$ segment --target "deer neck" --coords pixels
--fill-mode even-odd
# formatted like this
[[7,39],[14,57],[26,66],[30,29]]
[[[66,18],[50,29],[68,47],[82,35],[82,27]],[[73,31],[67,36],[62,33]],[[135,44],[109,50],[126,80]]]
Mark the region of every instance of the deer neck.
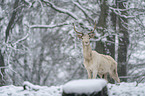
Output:
[[92,58],[92,50],[90,44],[88,45],[83,45],[83,56],[85,60],[91,60]]

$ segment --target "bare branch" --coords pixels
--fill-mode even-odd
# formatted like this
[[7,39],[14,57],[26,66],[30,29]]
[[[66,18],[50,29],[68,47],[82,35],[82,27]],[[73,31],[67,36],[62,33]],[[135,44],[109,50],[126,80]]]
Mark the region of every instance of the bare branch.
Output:
[[66,25],[70,25],[72,23],[70,22],[64,22],[66,23],[61,23],[54,25],[31,25],[28,27],[33,28],[51,28],[60,27]]
[[86,11],[79,3],[75,2],[72,0],[73,3],[83,12],[86,17],[87,18],[91,20],[92,23],[93,21],[93,20],[86,12]]
[[112,7],[108,7],[111,9],[119,11],[128,11],[132,10],[135,11],[144,12],[145,10],[145,9],[133,8],[120,9],[116,9]]
[[113,10],[114,13],[119,16],[122,17],[129,19],[132,19],[140,15],[144,15],[144,13],[140,13],[135,15],[129,15],[131,16],[123,15],[122,16],[121,11],[128,11],[125,9],[116,9],[112,7],[108,7],[112,10]]
[[30,35],[27,33],[24,37],[18,40],[14,43],[11,45],[15,45],[20,42],[26,39],[28,39],[26,38]]
[[[6,33],[5,42],[7,42],[9,36],[10,30],[14,22],[15,18],[17,14],[17,12],[18,11],[14,10],[13,11],[11,18],[9,22],[5,33]],[[15,0],[15,2],[13,8],[14,9],[16,9],[18,6],[19,0]]]
[[56,6],[52,3],[47,0],[40,0],[43,2],[47,4],[49,4],[50,7],[55,10],[61,13],[62,13],[66,14],[70,16],[76,20],[78,20],[78,17],[73,13],[65,9],[61,8],[60,8]]

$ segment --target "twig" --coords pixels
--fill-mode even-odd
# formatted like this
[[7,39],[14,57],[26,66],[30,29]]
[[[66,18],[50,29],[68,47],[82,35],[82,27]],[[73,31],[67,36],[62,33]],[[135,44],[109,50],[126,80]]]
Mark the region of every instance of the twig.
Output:
[[139,81],[135,81],[137,82],[136,86],[138,86],[138,84],[142,82],[145,78],[143,78]]
[[43,2],[47,4],[53,9],[61,13],[62,13],[66,14],[70,16],[76,20],[78,20],[78,17],[70,11],[67,10],[56,6],[52,3],[50,1],[44,0],[40,0]]

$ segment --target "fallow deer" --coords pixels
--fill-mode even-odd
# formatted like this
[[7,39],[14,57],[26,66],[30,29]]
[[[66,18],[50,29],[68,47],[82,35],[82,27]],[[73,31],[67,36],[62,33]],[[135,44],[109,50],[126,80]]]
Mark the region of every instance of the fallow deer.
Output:
[[118,79],[117,67],[117,63],[111,56],[107,55],[99,54],[98,52],[94,51],[92,51],[92,49],[90,45],[90,38],[93,38],[95,36],[94,32],[96,28],[96,21],[95,24],[93,31],[89,32],[90,33],[85,34],[81,32],[78,32],[75,28],[75,24],[74,26],[74,30],[77,34],[77,36],[81,39],[82,39],[83,50],[84,64],[84,65],[86,69],[88,74],[88,78],[90,79],[92,78],[92,74],[93,74],[93,78],[94,80],[97,76],[97,73],[100,77],[101,79],[104,74],[104,77],[107,81],[107,76],[108,72],[109,74],[113,79],[119,83],[120,81],[119,77]]

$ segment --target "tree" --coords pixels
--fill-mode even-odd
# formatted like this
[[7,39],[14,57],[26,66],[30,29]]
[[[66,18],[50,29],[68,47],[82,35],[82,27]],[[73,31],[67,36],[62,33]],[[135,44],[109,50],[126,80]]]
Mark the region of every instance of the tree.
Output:
[[1,86],[5,85],[6,81],[5,83],[5,70],[4,57],[2,54],[1,49],[0,51],[0,86]]
[[[107,36],[107,42],[101,41],[101,40],[96,42],[96,46],[95,50],[96,50],[100,53],[104,54],[108,54],[112,56],[115,60],[115,57],[117,62],[118,60],[118,68],[119,76],[127,76],[127,56],[128,56],[127,52],[129,43],[129,38],[127,25],[125,28],[124,25],[125,24],[129,23],[128,22],[127,18],[121,17],[113,12],[111,14],[111,20],[113,29],[116,35]],[[103,36],[107,33],[106,30],[108,30],[109,26],[108,24],[107,26],[107,19],[109,12],[109,7],[107,1],[109,0],[104,0],[102,1],[100,0],[101,3],[100,6],[101,11],[98,22],[98,27],[101,27],[101,31],[100,29],[98,29],[98,33],[102,34],[99,36]],[[119,0],[116,0],[116,5],[112,7],[114,7],[119,9],[123,9],[127,8],[122,4],[125,3]],[[127,12],[124,11],[120,14],[124,15],[127,15]],[[109,35],[109,30],[108,33]],[[124,35],[119,35],[122,34]],[[117,43],[116,41],[117,38]],[[109,24],[111,24],[110,22]],[[117,46],[119,47],[116,47]]]
[[[100,5],[100,14],[98,22],[97,27],[100,27],[102,29],[98,29],[97,32],[101,34],[100,37],[105,35],[106,33],[104,29],[107,29],[107,20],[109,8],[107,4],[107,0],[100,0],[101,4]],[[105,45],[107,45],[105,43],[107,42],[102,42],[102,40],[99,41],[97,41],[96,44],[95,50],[100,53],[103,54],[107,54],[107,49]]]
[[[124,18],[125,17],[120,17],[118,22],[119,24],[119,34],[123,34],[122,35],[119,39],[119,48],[118,53],[119,51],[118,55],[118,59],[119,71],[119,75],[122,76],[127,76],[127,68],[128,64],[127,59],[128,54],[126,53],[128,52],[129,38],[128,28],[126,24],[126,27],[123,26],[127,23],[128,23],[128,19]],[[123,3],[128,1],[121,1],[120,3],[120,0],[117,0],[117,2],[118,8],[123,9],[125,9],[125,7]],[[127,12],[123,11],[125,12],[122,12],[123,15],[127,15]]]
[[[118,55],[118,61],[117,59],[118,63],[118,71],[120,76],[127,76],[127,68],[128,64],[127,59],[128,54],[127,54],[129,42],[129,37],[128,28],[126,24],[128,23],[128,19],[123,17],[121,17],[113,12],[112,14],[111,12],[111,16],[114,27],[114,31],[115,29],[117,33],[118,32],[117,34],[119,34],[119,38],[117,39],[119,39],[118,44],[119,42]],[[124,6],[124,2],[128,2],[126,1],[124,1],[116,0],[116,5],[113,7],[120,9],[126,9],[125,4]],[[128,12],[124,11],[120,14],[125,15],[127,15],[127,13]],[[124,79],[121,80],[126,81],[126,79],[122,80]]]
[[[25,81],[29,81],[35,84],[45,85],[49,85],[62,84],[67,81],[73,79],[87,78],[87,75],[83,65],[82,67],[83,58],[82,55],[82,48],[80,40],[76,39],[76,35],[73,29],[72,23],[75,23],[77,29],[82,32],[86,33],[92,31],[95,20],[97,21],[97,31],[95,31],[96,35],[95,39],[91,39],[92,48],[96,50],[100,53],[111,55],[114,58],[119,62],[118,71],[120,68],[119,75],[124,76],[128,73],[126,63],[128,61],[130,56],[131,60],[133,55],[131,53],[135,53],[134,47],[139,46],[137,43],[139,41],[143,41],[144,31],[143,17],[144,11],[144,7],[137,6],[137,8],[130,8],[132,5],[129,4],[136,4],[144,2],[131,0],[128,2],[124,2],[116,0],[116,3],[113,3],[113,1],[107,0],[86,1],[82,0],[53,0],[23,0],[18,2],[14,1],[3,0],[1,4],[4,3],[5,6],[0,6],[0,9],[2,13],[2,17],[0,17],[0,29],[1,33],[0,44],[1,53],[5,60],[4,64],[7,66],[6,77],[7,75],[7,84],[21,85]],[[132,37],[129,37],[128,34],[131,34]],[[131,42],[127,41],[131,38]],[[132,66],[128,66],[131,70]]]

